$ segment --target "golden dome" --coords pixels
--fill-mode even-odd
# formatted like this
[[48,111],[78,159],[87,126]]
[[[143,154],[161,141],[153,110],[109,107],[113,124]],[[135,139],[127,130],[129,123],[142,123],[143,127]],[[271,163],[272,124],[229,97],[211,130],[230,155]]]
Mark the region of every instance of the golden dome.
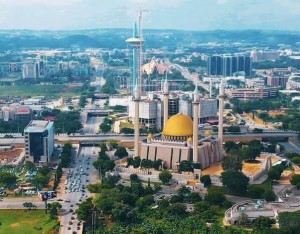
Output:
[[193,138],[191,137],[190,136],[187,140],[187,142],[193,142]]
[[212,131],[210,130],[206,130],[205,133],[205,137],[212,136]]
[[153,139],[154,138],[153,134],[149,133],[147,137],[149,139]]
[[165,127],[164,125],[163,134],[165,136],[179,136],[177,137],[192,136],[193,134],[193,122],[191,118],[183,114],[179,114],[181,113],[174,115],[167,121]]

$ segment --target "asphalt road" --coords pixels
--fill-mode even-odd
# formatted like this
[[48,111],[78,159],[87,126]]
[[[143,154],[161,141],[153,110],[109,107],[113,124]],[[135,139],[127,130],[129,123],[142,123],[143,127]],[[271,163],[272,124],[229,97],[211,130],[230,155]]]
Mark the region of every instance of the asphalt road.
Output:
[[[98,173],[96,169],[91,165],[96,159],[97,161],[99,147],[83,147],[80,152],[80,155],[76,159],[74,167],[68,169],[69,173],[73,175],[68,178],[68,181],[65,191],[59,199],[63,200],[62,204],[61,221],[61,225],[60,234],[77,232],[77,233],[81,233],[82,229],[82,225],[79,225],[80,229],[81,230],[77,230],[79,220],[77,218],[76,214],[74,213],[78,207],[78,203],[79,203],[91,195],[85,187],[90,183],[94,183],[98,182]],[[79,188],[79,191],[71,191],[72,187],[74,190],[75,186]],[[83,192],[82,188],[84,185],[85,191]],[[76,170],[78,172],[76,175]],[[84,174],[87,173],[88,175]]]
[[104,118],[105,117],[88,117],[87,121],[84,125],[83,132],[89,134],[98,133],[99,131],[99,126],[102,122]]

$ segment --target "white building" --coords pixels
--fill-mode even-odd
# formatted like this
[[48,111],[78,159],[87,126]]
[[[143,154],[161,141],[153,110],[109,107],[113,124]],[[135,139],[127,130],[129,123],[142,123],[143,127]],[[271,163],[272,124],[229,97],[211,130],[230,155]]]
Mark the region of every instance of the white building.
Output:
[[25,156],[27,160],[34,162],[46,162],[50,161],[52,155],[54,150],[54,133],[53,122],[37,120],[32,120],[27,126],[24,130],[25,146]]
[[[149,128],[162,129],[163,125],[163,94],[160,92],[152,92],[147,94],[149,95],[143,99],[139,103],[139,123]],[[173,92],[169,94],[168,105],[168,112],[170,117],[178,113],[184,114],[191,117],[193,116],[192,105],[192,92]],[[217,115],[217,99],[200,99],[199,104],[199,117],[198,122],[203,123],[210,119],[214,119]],[[134,108],[134,102],[129,100],[129,118],[134,122],[135,109]]]

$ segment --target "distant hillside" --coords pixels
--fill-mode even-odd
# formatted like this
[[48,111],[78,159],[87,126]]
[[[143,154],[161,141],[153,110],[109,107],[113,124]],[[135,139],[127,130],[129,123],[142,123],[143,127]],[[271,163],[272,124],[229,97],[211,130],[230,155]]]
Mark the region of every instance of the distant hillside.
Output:
[[[127,48],[125,40],[130,37],[132,33],[130,29],[101,29],[97,30],[60,31],[41,31],[19,30],[0,31],[0,50],[26,49],[39,48],[107,48],[111,49],[116,48]],[[255,30],[233,31],[190,31],[168,30],[144,30],[143,34],[146,41],[145,46],[149,48],[153,48],[168,47],[172,49],[178,47],[185,46],[198,47],[205,43],[211,42],[232,44],[233,43],[238,43],[242,45],[276,48],[281,44],[289,45],[292,47],[299,47],[300,41],[300,32],[272,31],[259,31]]]

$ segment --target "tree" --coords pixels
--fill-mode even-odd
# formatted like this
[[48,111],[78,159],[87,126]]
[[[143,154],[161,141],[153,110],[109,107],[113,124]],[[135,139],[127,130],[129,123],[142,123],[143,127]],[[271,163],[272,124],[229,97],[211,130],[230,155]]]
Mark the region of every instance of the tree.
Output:
[[179,169],[181,171],[188,171],[193,172],[193,168],[192,163],[193,162],[184,160],[180,162]]
[[25,166],[26,170],[30,171],[34,171],[36,168],[35,164],[33,162],[29,161],[25,161]]
[[252,161],[256,159],[256,156],[257,158],[260,154],[261,152],[260,145],[259,147],[255,146],[246,146],[241,149],[241,153],[244,159],[246,159]]
[[24,204],[23,202],[23,207],[29,209],[27,210],[31,210],[34,206],[35,207],[33,203],[31,202],[25,202]]
[[268,171],[268,178],[271,180],[279,180],[281,176],[282,171],[277,168],[273,167]]
[[111,125],[107,123],[104,122],[100,124],[100,128],[101,132],[106,133],[111,131]]
[[116,153],[115,151],[114,155],[120,158],[127,157],[128,155],[128,153],[125,147],[121,147],[117,148]]
[[294,174],[296,175],[293,175],[290,181],[292,185],[296,185],[300,183],[300,175],[298,174]]
[[267,230],[271,229],[272,225],[273,224],[275,223],[274,220],[273,220],[268,217],[265,217],[261,216],[259,217],[252,222],[254,229],[258,230],[259,231],[263,230]]
[[92,212],[91,212],[93,207],[92,198],[89,198],[79,204],[78,209],[76,211],[77,215],[80,220],[84,220],[85,221],[89,220],[92,214]]
[[243,225],[247,224],[248,220],[248,218],[247,214],[243,213],[242,212],[238,218],[238,220],[237,220],[239,225]]
[[240,127],[238,126],[230,126],[227,128],[227,132],[238,133],[242,132],[241,131]]
[[141,164],[141,160],[139,156],[138,157],[134,157],[133,162],[132,160],[132,165],[134,168],[138,168]]
[[174,214],[175,215],[182,216],[186,214],[186,210],[187,208],[185,204],[179,203],[173,203],[175,204],[171,204],[169,208],[168,208],[170,213]]
[[153,162],[153,167],[155,170],[159,170],[160,167],[162,167],[162,163],[163,161],[161,159],[157,159],[157,160]]
[[276,200],[276,196],[274,192],[272,190],[268,190],[264,192],[264,199],[267,201],[275,201]]
[[133,182],[138,182],[139,181],[138,176],[137,174],[131,174],[130,176],[130,180]]
[[231,152],[229,151],[233,149],[238,150],[239,147],[238,144],[234,143],[236,142],[229,141],[227,142],[225,142],[224,148],[226,152]]
[[263,198],[263,195],[265,191],[263,190],[265,189],[256,185],[249,185],[248,188],[248,192],[247,192],[249,197],[256,199]]
[[300,212],[298,211],[294,212],[280,212],[279,215],[279,219],[280,233],[285,234],[290,234],[299,233],[300,227],[300,221],[299,223],[300,217]]
[[209,189],[207,194],[205,196],[204,200],[210,204],[215,205],[221,205],[226,199],[226,198],[223,193],[224,192],[220,189],[214,188],[213,189]]
[[205,187],[209,187],[211,184],[211,179],[209,175],[203,175],[205,176],[201,176],[200,180],[202,184],[203,182],[204,186]]
[[134,133],[134,129],[125,127],[121,129],[120,132],[120,133],[127,134],[133,134]]
[[230,170],[228,171],[226,171],[221,174],[221,178],[223,185],[227,187],[232,193],[236,194],[241,195],[246,193],[248,184],[249,182],[249,178],[242,173],[243,172]]
[[62,205],[58,202],[54,202],[52,203],[48,203],[48,208],[50,212],[48,213],[50,213],[50,217],[53,219],[57,216],[58,210],[62,208]]
[[199,202],[203,199],[202,198],[199,193],[195,192],[191,192],[188,196],[187,199],[188,201],[194,204],[194,203]]
[[223,158],[222,163],[222,167],[224,171],[232,170],[237,171],[241,171],[243,166],[241,157],[238,155],[237,151],[232,152],[231,150],[231,153]]
[[16,184],[17,178],[14,174],[7,171],[1,171],[0,174],[0,183],[6,184],[4,185],[7,187],[11,187]]
[[172,174],[167,170],[163,170],[163,171],[159,173],[159,178],[162,182],[164,184],[170,183],[169,182],[172,178]]

